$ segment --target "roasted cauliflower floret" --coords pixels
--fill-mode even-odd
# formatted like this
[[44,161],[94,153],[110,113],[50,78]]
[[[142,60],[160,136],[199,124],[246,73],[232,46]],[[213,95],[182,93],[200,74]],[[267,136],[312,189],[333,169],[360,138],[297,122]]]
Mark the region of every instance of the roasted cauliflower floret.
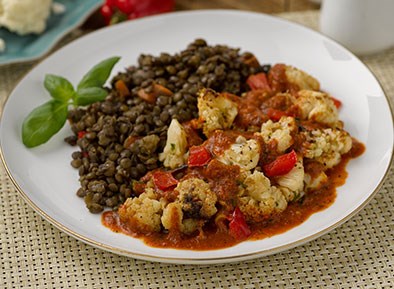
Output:
[[293,108],[297,111],[298,116],[302,119],[315,121],[319,123],[324,124],[331,126],[335,126],[338,121],[338,111],[329,95],[325,93],[309,90],[302,90],[297,93]]
[[251,174],[243,181],[238,200],[238,205],[248,221],[253,222],[260,222],[270,217],[274,213],[282,212],[287,206],[287,202],[281,191],[276,187],[271,185],[270,181],[262,172],[255,171]]
[[172,202],[167,205],[164,210],[161,220],[164,228],[170,231],[177,231],[181,232],[185,234],[190,234],[194,232],[200,228],[204,223],[204,221],[190,218],[184,219],[184,214],[182,210],[182,205],[178,202]]
[[229,99],[223,94],[216,93],[212,90],[208,89],[203,89],[199,91],[198,100],[198,107],[199,117],[203,122],[203,133],[207,136],[212,132],[218,129],[225,129],[231,127],[232,124],[238,112],[237,104]]
[[289,83],[294,84],[298,86],[300,90],[303,89],[313,90],[317,91],[320,90],[320,85],[317,79],[316,79],[307,73],[299,69],[292,66],[286,65],[285,72],[287,80]]
[[120,219],[124,222],[128,224],[132,227],[137,229],[142,232],[158,232],[161,228],[161,224],[162,206],[160,202],[152,189],[149,188],[137,198],[128,198],[122,206],[118,210]]
[[288,202],[295,200],[303,192],[304,188],[304,176],[305,176],[302,158],[299,158],[293,169],[289,172],[287,174],[276,177],[275,179],[280,189]]
[[173,169],[183,165],[186,161],[187,157],[186,158],[187,146],[188,146],[186,133],[184,129],[180,123],[176,119],[172,119],[172,120],[168,129],[167,135],[167,139],[166,144],[163,151],[159,156],[160,161],[163,161],[164,166]]
[[325,168],[331,168],[338,164],[341,159],[341,155],[349,152],[352,146],[352,140],[349,134],[345,130],[328,128],[326,129],[316,129],[308,131],[303,132],[306,141],[303,143],[304,157],[316,160],[317,161],[324,165]]
[[271,119],[262,124],[261,131],[261,135],[265,143],[276,142],[277,144],[277,150],[282,153],[292,145],[294,141],[293,142],[292,134],[296,132],[297,128],[296,123],[293,117],[287,117],[283,116],[278,122],[273,122]]
[[174,202],[170,203],[164,208],[163,213],[161,219],[162,225],[163,223],[164,228],[171,231],[172,230],[182,231],[182,224],[183,214],[181,206],[182,205],[178,202]]
[[225,150],[222,155],[218,156],[218,160],[223,163],[229,165],[238,165],[242,169],[246,170],[250,170],[256,167],[258,163],[259,159],[260,151],[260,147],[257,141],[253,139],[246,140],[246,138],[242,136],[238,136],[235,143],[231,145],[229,149]]
[[175,189],[179,194],[176,200],[165,207],[161,220],[164,227],[169,230],[178,230],[186,234],[190,234],[200,228],[205,222],[208,219],[217,212],[216,206],[217,196],[210,189],[209,184],[197,178],[190,178],[180,182]]
[[328,181],[328,177],[324,172],[320,172],[319,174],[315,176],[311,176],[310,174],[305,173],[304,180],[305,186],[305,190],[315,190],[321,188],[323,184],[324,184]]
[[176,186],[175,191],[179,192],[178,198],[181,205],[183,211],[187,217],[198,218],[209,218],[216,213],[217,210],[215,206],[217,199],[216,194],[211,191],[209,184],[200,179],[196,178],[189,178],[178,183],[177,188]]

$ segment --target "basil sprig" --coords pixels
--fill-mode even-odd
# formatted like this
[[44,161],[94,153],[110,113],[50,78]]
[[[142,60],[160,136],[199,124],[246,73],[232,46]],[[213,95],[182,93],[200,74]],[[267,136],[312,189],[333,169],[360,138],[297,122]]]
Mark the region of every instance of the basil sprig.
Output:
[[85,106],[105,99],[108,94],[107,90],[102,87],[107,80],[115,64],[119,61],[120,57],[111,57],[97,64],[85,74],[75,90],[71,83],[66,79],[60,76],[49,74],[45,76],[44,86],[49,93],[52,99],[31,111],[22,124],[22,140],[25,146],[31,148],[45,143],[62,128],[67,120],[69,105],[78,106]]

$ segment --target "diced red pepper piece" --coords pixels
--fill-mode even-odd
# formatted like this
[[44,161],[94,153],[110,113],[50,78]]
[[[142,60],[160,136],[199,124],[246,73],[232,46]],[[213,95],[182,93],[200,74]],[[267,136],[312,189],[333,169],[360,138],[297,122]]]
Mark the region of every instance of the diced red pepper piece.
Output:
[[138,136],[135,136],[129,135],[125,140],[123,144],[124,147],[130,149],[133,144],[133,143],[142,137]]
[[231,236],[238,240],[242,240],[245,239],[251,235],[251,231],[249,227],[246,222],[245,218],[241,210],[237,207],[236,207],[231,217],[231,219],[229,225],[229,232]]
[[274,161],[263,166],[263,170],[264,174],[268,177],[273,177],[282,175],[286,174],[291,171],[294,167],[297,161],[297,155],[296,153],[293,149],[291,152],[280,156],[275,159]]
[[78,139],[80,139],[84,137],[84,135],[88,132],[84,131],[79,131],[77,135]]
[[251,90],[255,90],[259,89],[269,91],[271,91],[270,85],[269,85],[267,77],[265,73],[263,72],[252,75],[250,75],[247,80],[247,83],[251,89]]
[[279,121],[282,116],[286,116],[287,115],[286,112],[272,108],[268,108],[266,111],[267,115],[271,120],[275,121]]
[[161,190],[166,190],[178,184],[178,181],[172,176],[171,172],[161,171],[160,170],[158,171],[153,172],[152,177],[153,177],[153,181],[156,187]]
[[125,97],[130,95],[130,91],[125,82],[121,79],[120,79],[115,83],[115,87],[121,97]]
[[207,164],[208,164],[211,159],[211,155],[209,151],[203,146],[192,146],[189,150],[188,166],[190,167],[194,167],[203,166]]
[[153,85],[153,91],[148,93],[142,88],[137,92],[137,95],[142,99],[149,103],[154,104],[159,96],[170,96],[174,93],[172,91],[161,85],[156,83],[154,84]]
[[142,99],[147,102],[151,104],[154,104],[156,101],[156,96],[152,93],[148,93],[142,88],[138,90],[137,95]]
[[331,96],[331,98],[333,102],[337,109],[338,109],[342,106],[342,102],[338,99]]
[[144,192],[146,184],[145,183],[141,181],[137,181],[133,180],[132,183],[132,188],[133,192],[137,194],[138,195],[142,194]]

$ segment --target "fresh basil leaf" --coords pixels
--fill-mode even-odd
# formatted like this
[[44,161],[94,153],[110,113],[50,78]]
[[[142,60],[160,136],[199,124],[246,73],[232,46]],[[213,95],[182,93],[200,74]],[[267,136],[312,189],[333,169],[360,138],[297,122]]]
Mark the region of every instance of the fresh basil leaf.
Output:
[[96,65],[91,69],[88,72],[82,79],[79,83],[77,87],[78,89],[79,90],[83,88],[94,87],[101,87],[104,85],[108,78],[114,65],[119,61],[120,57],[113,57],[105,60],[101,62]]
[[26,117],[22,125],[22,140],[25,146],[29,147],[33,147],[37,146],[46,142],[63,127],[67,119],[68,111],[68,104],[58,100],[53,99],[36,108]]
[[75,96],[74,101],[74,105],[83,106],[91,104],[95,102],[102,101],[105,99],[108,94],[108,93],[105,89],[97,87],[90,87],[88,88],[83,88],[78,90]]
[[34,147],[46,142],[63,127],[67,120],[69,100],[72,99],[72,103],[76,106],[81,106],[104,100],[108,94],[106,90],[102,88],[109,76],[115,64],[119,61],[120,57],[112,57],[101,62],[92,68],[83,78],[78,85],[77,91],[75,91],[71,83],[66,79],[62,77],[50,74],[46,75],[44,85],[53,98],[53,99],[33,110],[25,119],[22,125],[22,140],[26,147]]
[[44,85],[47,90],[53,98],[65,102],[72,98],[74,93],[74,89],[71,83],[66,79],[60,76],[53,75],[51,74],[47,74],[44,81]]

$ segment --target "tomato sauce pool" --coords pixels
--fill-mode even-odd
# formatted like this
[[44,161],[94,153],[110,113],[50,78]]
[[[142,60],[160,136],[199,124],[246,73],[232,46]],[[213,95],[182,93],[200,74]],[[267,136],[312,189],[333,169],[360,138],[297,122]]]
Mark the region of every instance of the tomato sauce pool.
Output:
[[[285,211],[273,217],[268,221],[264,223],[251,225],[252,234],[248,240],[257,240],[266,238],[286,231],[299,225],[309,218],[312,214],[327,208],[335,201],[336,195],[336,188],[344,184],[347,178],[346,165],[350,159],[358,157],[364,152],[365,146],[353,139],[353,146],[350,152],[342,156],[342,162],[335,167],[327,172],[329,179],[329,183],[321,189],[308,193],[304,197],[301,201],[290,203]],[[134,231],[127,227],[122,225],[116,211],[108,211],[103,213],[102,218],[102,223],[113,231],[129,235],[141,239],[148,245],[154,247],[183,249],[200,250],[210,250],[229,247],[235,245],[241,241],[234,238],[225,230],[219,230],[215,228],[207,227],[203,234],[188,236],[178,234],[162,233],[156,233],[144,234]]]

